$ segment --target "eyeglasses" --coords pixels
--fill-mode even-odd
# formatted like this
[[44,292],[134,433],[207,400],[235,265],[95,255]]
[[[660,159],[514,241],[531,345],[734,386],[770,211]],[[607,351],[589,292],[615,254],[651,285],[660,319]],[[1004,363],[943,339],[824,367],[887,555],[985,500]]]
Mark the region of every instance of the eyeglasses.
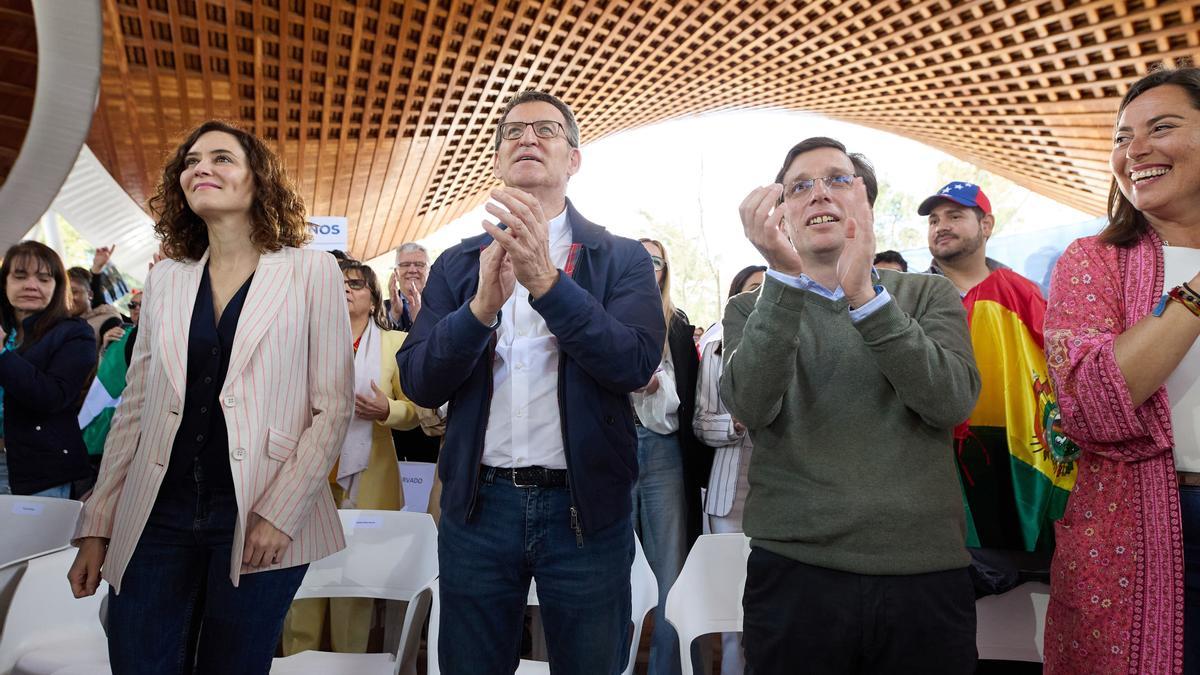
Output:
[[823,182],[828,190],[842,190],[849,189],[853,184],[855,178],[860,177],[856,174],[819,177],[812,179],[802,179],[790,184],[785,187],[784,194],[785,198],[789,198],[803,196],[814,188],[818,181]]
[[344,278],[344,285],[352,290],[361,290],[365,288],[367,284],[366,280],[359,278]]
[[653,268],[656,271],[661,271],[665,269],[667,265],[666,261],[660,256],[650,256]]
[[501,139],[510,141],[520,139],[523,135],[526,127],[532,126],[536,136],[543,139],[551,139],[561,134],[566,137],[565,129],[560,122],[549,120],[540,120],[531,122],[507,122],[499,125]]
[[411,268],[419,270],[425,269],[427,267],[427,263],[420,261],[416,261],[412,262],[402,262],[396,263],[395,267],[399,269],[406,269]]
[[128,308],[132,310],[135,310],[140,308],[141,304],[140,302],[132,301],[128,303]]

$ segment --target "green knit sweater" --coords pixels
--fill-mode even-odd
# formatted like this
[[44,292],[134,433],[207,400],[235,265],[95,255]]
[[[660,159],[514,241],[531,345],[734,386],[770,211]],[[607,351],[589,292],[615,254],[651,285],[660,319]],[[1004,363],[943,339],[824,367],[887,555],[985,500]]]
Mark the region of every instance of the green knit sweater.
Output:
[[963,305],[952,283],[940,276],[879,271],[879,280],[893,299],[856,325],[850,320],[847,300],[831,301],[812,292],[793,288],[769,276],[759,292],[740,295],[729,301],[723,322],[725,366],[719,390],[733,416],[749,428],[755,447],[749,474],[750,490],[744,513],[744,528],[753,545],[807,564],[861,574],[915,574],[966,567],[970,561],[964,545],[965,513],[952,449],[952,430],[972,412],[980,387]]

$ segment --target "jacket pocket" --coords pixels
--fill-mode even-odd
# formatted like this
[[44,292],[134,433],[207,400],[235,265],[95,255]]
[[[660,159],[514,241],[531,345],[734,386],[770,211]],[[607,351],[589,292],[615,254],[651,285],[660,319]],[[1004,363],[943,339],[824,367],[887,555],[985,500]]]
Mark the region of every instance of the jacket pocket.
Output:
[[282,462],[286,462],[294,452],[298,444],[299,440],[291,435],[273,428],[269,428],[267,442],[267,455],[272,459]]

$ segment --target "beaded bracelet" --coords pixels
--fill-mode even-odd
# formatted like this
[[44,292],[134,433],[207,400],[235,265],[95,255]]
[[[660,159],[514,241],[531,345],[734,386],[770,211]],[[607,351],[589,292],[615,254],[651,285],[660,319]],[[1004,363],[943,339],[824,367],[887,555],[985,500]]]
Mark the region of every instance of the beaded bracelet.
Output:
[[1200,317],[1200,296],[1193,292],[1184,285],[1174,287],[1168,293],[1164,294],[1153,311],[1153,316],[1161,316],[1165,310],[1166,306],[1169,301],[1175,301],[1187,308],[1193,315]]

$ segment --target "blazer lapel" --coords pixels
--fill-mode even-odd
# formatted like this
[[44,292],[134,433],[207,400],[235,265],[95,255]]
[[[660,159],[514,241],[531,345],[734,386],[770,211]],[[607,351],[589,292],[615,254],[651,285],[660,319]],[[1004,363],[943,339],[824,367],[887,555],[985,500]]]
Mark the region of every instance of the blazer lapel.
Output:
[[285,249],[261,255],[239,318],[225,382],[226,386],[236,378],[245,367],[256,348],[272,323],[280,314],[292,270],[291,258]]
[[158,306],[163,308],[164,315],[158,339],[165,371],[180,401],[184,398],[186,387],[186,376],[188,345],[191,321],[203,270],[208,258],[207,250],[198,262],[181,262],[167,286],[167,296]]

